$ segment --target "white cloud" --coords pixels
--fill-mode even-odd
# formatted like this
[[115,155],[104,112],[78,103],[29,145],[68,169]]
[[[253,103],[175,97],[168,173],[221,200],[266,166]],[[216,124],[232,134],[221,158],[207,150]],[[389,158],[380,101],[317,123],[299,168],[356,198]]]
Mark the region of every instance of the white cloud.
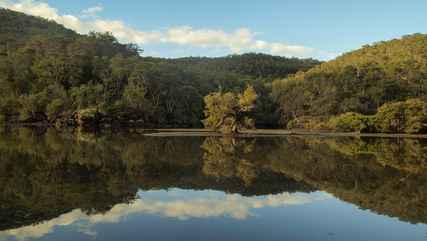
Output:
[[82,12],[82,16],[87,17],[92,17],[97,15],[98,13],[103,11],[105,9],[100,5],[96,5],[98,6],[91,7],[87,9],[84,9]]
[[269,42],[264,40],[258,39],[258,35],[247,28],[240,28],[230,32],[219,29],[210,29],[204,28],[196,29],[189,26],[185,26],[171,27],[161,31],[141,31],[127,25],[122,21],[118,20],[113,20],[97,17],[96,14],[104,10],[102,6],[97,6],[86,9],[82,11],[83,16],[76,16],[65,14],[60,14],[57,9],[53,8],[44,2],[33,0],[0,0],[0,7],[2,7],[53,20],[84,35],[90,31],[105,32],[112,32],[120,41],[136,43],[140,45],[157,44],[173,44],[183,46],[212,49],[223,49],[232,53],[255,52],[261,52],[290,57],[319,57],[329,59],[336,54],[314,49],[309,47],[297,45],[291,45],[279,42]]
[[229,48],[233,52],[239,53],[244,49],[250,48],[254,40],[254,35],[249,29],[243,28],[238,29],[232,33],[228,33],[222,30],[214,29],[194,29],[188,26],[184,26],[182,27],[176,27],[168,29],[163,35],[162,42],[167,43],[171,43],[183,45],[189,45],[206,48],[212,48],[210,47],[219,48]]
[[79,231],[91,236],[96,235],[96,231],[90,229],[94,224],[109,223],[118,223],[130,215],[137,214],[152,214],[182,220],[193,218],[208,218],[226,216],[239,220],[246,219],[252,215],[251,211],[257,209],[268,207],[281,207],[293,205],[301,205],[328,198],[330,196],[316,194],[288,193],[258,197],[246,197],[236,194],[225,194],[221,192],[211,191],[191,191],[191,198],[189,198],[188,191],[174,189],[166,193],[166,199],[151,198],[147,198],[151,193],[155,196],[165,194],[165,191],[149,191],[141,194],[142,198],[130,204],[120,204],[116,205],[109,211],[102,214],[88,215],[79,209],[77,209],[45,222],[38,224],[0,232],[0,238],[14,237],[18,240],[36,239],[52,232],[56,227],[72,225],[78,223],[80,227]]

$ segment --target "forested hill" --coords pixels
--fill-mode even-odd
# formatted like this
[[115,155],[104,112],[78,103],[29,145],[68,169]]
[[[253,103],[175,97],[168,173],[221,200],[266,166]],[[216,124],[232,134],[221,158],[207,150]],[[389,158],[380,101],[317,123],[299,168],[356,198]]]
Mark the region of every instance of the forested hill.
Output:
[[[250,54],[232,55],[224,57],[211,58],[205,57],[189,57],[174,59],[168,59],[156,58],[160,62],[164,61],[176,64],[190,71],[199,72],[205,72],[210,69],[213,72],[221,72],[232,73],[253,78],[260,78],[272,80],[273,79],[289,75],[291,73],[296,73],[299,71],[305,71],[320,63],[319,61],[312,59],[308,59],[288,58],[264,54],[248,53]],[[146,58],[147,61],[155,61],[155,58]]]
[[38,122],[58,126],[87,124],[91,126],[106,125],[136,125],[146,127],[201,127],[204,116],[204,97],[213,92],[240,92],[249,85],[253,86],[258,97],[251,115],[257,126],[275,128],[281,126],[350,131],[427,133],[427,35],[416,34],[389,41],[376,43],[343,55],[334,60],[324,63],[311,59],[288,58],[255,53],[214,58],[196,57],[169,59],[144,56],[139,47],[133,44],[122,44],[110,33],[91,33],[83,36],[54,22],[0,8],[0,123],[31,123]]
[[[427,132],[427,107],[425,100],[427,93],[427,35],[421,34],[414,34],[401,38],[365,46],[358,50],[343,55],[331,61],[319,65],[308,71],[299,73],[290,77],[273,82],[273,90],[276,100],[281,106],[284,122],[295,124],[295,122],[312,122],[327,120],[332,116],[348,113],[345,117],[352,123],[340,123],[359,125],[365,118],[352,112],[367,115],[373,115],[379,112],[382,116],[372,116],[371,122],[376,120],[394,123],[401,126],[402,130],[397,130],[398,126],[376,130],[385,132],[406,131],[403,122],[407,122],[409,118],[417,118],[415,122]],[[346,126],[355,131],[360,127]],[[382,119],[388,115],[387,120]],[[406,101],[396,103],[396,101]],[[377,126],[382,124],[377,122]]]
[[16,48],[23,45],[28,40],[36,35],[42,35],[59,36],[69,38],[77,37],[76,33],[70,30],[63,27],[63,26],[52,21],[48,21],[44,19],[37,17],[30,17],[22,13],[17,12],[0,8],[0,46],[4,47],[8,47],[12,49]]
[[259,126],[277,127],[279,116],[277,106],[270,97],[272,79],[283,78],[300,70],[306,70],[320,63],[315,60],[278,57],[261,54],[252,54],[236,55],[218,58],[193,58],[167,59],[147,57],[141,57],[141,51],[136,45],[119,43],[110,33],[91,33],[87,35],[80,35],[54,22],[4,9],[0,9],[0,120],[7,123],[14,122],[40,122],[58,125],[76,125],[76,119],[83,120],[86,116],[96,124],[102,123],[119,124],[124,122],[146,126],[167,127],[199,127],[203,118],[203,97],[213,91],[228,90],[240,91],[249,84],[254,86],[259,96],[255,115]]

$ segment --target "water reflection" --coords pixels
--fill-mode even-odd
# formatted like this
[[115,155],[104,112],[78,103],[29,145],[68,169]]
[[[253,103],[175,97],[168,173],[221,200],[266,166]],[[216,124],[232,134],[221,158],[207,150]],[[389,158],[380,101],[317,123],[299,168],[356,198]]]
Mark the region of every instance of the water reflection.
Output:
[[19,240],[23,240],[39,238],[54,231],[55,227],[79,224],[78,232],[91,236],[97,235],[93,225],[105,223],[117,223],[125,219],[129,216],[137,214],[153,214],[181,220],[186,220],[190,218],[208,218],[226,216],[240,220],[246,219],[252,215],[251,210],[269,207],[282,207],[292,205],[300,205],[309,203],[318,200],[322,200],[329,197],[319,193],[313,196],[300,193],[286,193],[256,197],[246,197],[236,194],[226,194],[214,191],[198,191],[191,193],[191,199],[185,190],[174,189],[167,192],[163,191],[148,191],[139,193],[139,198],[133,202],[125,204],[117,204],[105,213],[89,214],[79,209],[63,214],[58,217],[39,224],[26,226],[0,232],[0,238],[13,237]]
[[152,215],[180,220],[203,218],[227,217],[238,220],[253,218],[257,210],[307,204],[330,198],[325,192],[339,199],[376,213],[398,218],[408,223],[427,223],[427,144],[425,140],[408,139],[291,137],[281,138],[245,138],[241,139],[210,137],[146,137],[124,133],[97,135],[85,133],[60,133],[51,129],[41,133],[27,129],[14,129],[0,133],[0,238],[15,237],[22,240],[42,237],[60,227],[74,225],[78,231],[87,235],[96,235],[93,225],[101,223],[117,223],[131,215]]

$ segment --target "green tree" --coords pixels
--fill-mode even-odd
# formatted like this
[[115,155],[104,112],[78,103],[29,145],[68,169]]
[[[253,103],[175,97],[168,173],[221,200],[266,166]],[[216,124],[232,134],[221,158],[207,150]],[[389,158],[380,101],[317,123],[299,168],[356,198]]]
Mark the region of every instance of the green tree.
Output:
[[410,133],[414,134],[423,133],[427,133],[427,102],[417,98],[418,99],[410,99],[406,101],[389,103],[385,104],[378,109],[378,113],[376,114],[377,124],[379,131],[389,133]]
[[[202,125],[204,101],[203,97],[219,89],[226,93],[239,93],[249,84],[254,86],[258,96],[255,109],[247,105],[246,97],[234,94],[234,107],[238,113],[247,113],[249,108],[258,121],[257,125],[265,127],[277,127],[278,114],[278,104],[270,96],[272,89],[271,84],[274,79],[283,78],[302,70],[307,70],[321,62],[315,60],[291,58],[252,53],[213,58],[197,57],[170,59],[140,56],[141,50],[135,44],[122,44],[110,33],[100,33],[92,32],[87,35],[80,35],[54,22],[4,9],[0,9],[0,107],[4,121],[39,122],[47,124],[60,120],[68,119],[70,123],[80,123],[78,116],[96,125],[113,124],[126,125],[137,119],[142,120],[144,124],[155,127],[198,127]],[[236,121],[242,123],[232,127],[254,126],[253,121],[249,118],[240,118],[239,114]],[[402,71],[402,75],[411,76],[415,73]]]
[[252,86],[248,86],[242,94],[237,94],[230,92],[223,93],[219,92],[215,92],[208,95],[204,98],[206,107],[204,112],[206,117],[203,122],[205,127],[214,129],[215,130],[227,134],[237,133],[245,128],[254,128],[255,124],[253,119],[247,115],[254,109],[257,96],[256,92]]
[[285,126],[289,121],[306,116],[313,118],[325,118],[350,112],[359,113],[365,115],[374,115],[379,107],[387,103],[422,97],[427,94],[426,89],[427,63],[426,58],[427,44],[427,35],[419,34],[415,34],[388,41],[381,42],[365,46],[358,50],[343,54],[335,59],[321,64],[307,71],[291,75],[286,78],[274,81],[272,93],[280,107]]

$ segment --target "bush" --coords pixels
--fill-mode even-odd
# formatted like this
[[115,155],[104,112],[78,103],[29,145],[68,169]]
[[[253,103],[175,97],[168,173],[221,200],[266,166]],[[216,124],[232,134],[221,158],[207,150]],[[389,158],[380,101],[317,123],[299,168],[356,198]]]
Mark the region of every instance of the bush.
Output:
[[298,125],[298,121],[297,119],[293,119],[289,121],[288,121],[286,125],[286,128],[289,129],[294,129],[299,127]]
[[304,124],[304,129],[317,130],[326,130],[330,129],[326,122],[318,118],[310,120]]
[[385,104],[379,108],[376,115],[377,119],[376,125],[379,132],[390,133],[400,133],[404,131],[404,102],[394,102]]
[[287,127],[288,129],[301,128],[313,130],[326,129],[330,129],[342,132],[349,132],[372,133],[376,132],[385,133],[397,133],[420,134],[427,134],[427,101],[418,98],[417,98],[399,102],[387,103],[379,108],[376,115],[369,116],[353,112],[348,112],[331,118],[326,122],[319,118],[307,116],[294,119],[288,122]]
[[46,107],[46,113],[49,120],[49,121],[54,120],[58,117],[58,115],[64,111],[66,105],[63,99],[53,99]]
[[375,116],[367,116],[357,113],[352,112],[348,112],[338,116],[333,117],[329,120],[328,125],[331,129],[338,131],[347,132],[361,132],[359,133],[368,132],[375,132]]
[[405,133],[416,134],[427,133],[427,102],[420,99],[408,99],[410,100],[399,102],[389,103],[385,104],[379,108],[376,115],[377,119],[376,124],[377,127],[380,132],[389,133]]
[[426,102],[421,100],[422,99],[411,99],[406,101],[406,105],[405,116],[406,116],[405,131],[407,133],[427,133],[427,104]]
[[289,121],[286,125],[287,129],[297,129],[316,130],[324,130],[329,129],[329,127],[325,121],[325,118],[323,117],[303,116],[296,118]]

